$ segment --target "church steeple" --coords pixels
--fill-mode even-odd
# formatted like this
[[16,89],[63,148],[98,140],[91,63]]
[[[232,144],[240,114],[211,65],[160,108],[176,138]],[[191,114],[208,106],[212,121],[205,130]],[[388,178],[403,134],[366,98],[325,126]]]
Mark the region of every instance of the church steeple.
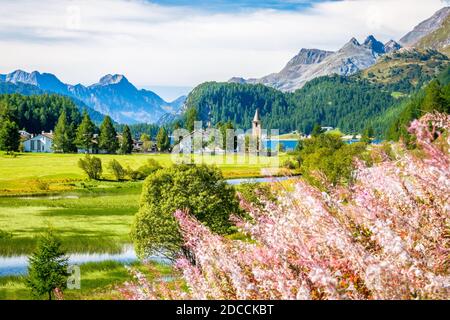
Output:
[[254,122],[260,122],[259,111],[259,109],[256,109],[255,115],[253,121]]
[[258,109],[257,108],[252,122],[252,136],[260,138],[261,136],[261,122]]

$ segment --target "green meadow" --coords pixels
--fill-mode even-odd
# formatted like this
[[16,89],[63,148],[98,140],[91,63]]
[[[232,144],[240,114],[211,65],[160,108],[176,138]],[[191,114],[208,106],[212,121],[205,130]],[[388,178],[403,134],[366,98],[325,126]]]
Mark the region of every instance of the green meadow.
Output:
[[[85,176],[82,170],[78,168],[77,161],[84,156],[79,154],[27,153],[16,154],[12,156],[0,153],[0,195],[14,195],[28,193],[58,192],[72,190],[78,187],[76,183],[84,180]],[[219,156],[201,157],[193,156],[194,161],[202,161],[208,164],[214,164],[221,169],[225,178],[257,177],[261,175],[261,169],[271,165],[281,164],[288,156],[282,155],[278,158],[233,156],[227,157]],[[123,167],[128,167],[136,169],[145,164],[148,159],[154,159],[165,167],[173,165],[172,155],[168,154],[135,154],[131,155],[97,155],[102,161],[105,180],[114,178],[106,168],[109,161],[115,159],[121,163]]]
[[[56,231],[67,253],[119,253],[125,245],[130,243],[130,226],[138,209],[142,185],[142,181],[132,181],[116,182],[107,168],[108,162],[115,158],[124,167],[136,169],[145,164],[148,159],[154,159],[166,168],[174,164],[170,154],[97,155],[103,162],[103,181],[89,181],[77,164],[78,160],[85,156],[78,154],[46,154],[32,153],[9,155],[0,152],[0,256],[30,255],[35,248],[38,236],[50,226]],[[115,288],[124,282],[130,280],[130,275],[123,264],[116,262],[102,262],[81,264],[82,282],[82,290],[66,290],[65,299],[120,299],[120,295]],[[234,156],[230,157],[218,156],[203,157],[193,156],[194,161],[215,165],[222,171],[225,178],[235,178],[256,177],[261,175],[261,169],[277,163],[281,165],[287,156],[283,155],[278,159],[272,158]],[[0,299],[32,299],[22,276],[0,276]],[[154,270],[158,270],[157,274],[170,275],[173,271],[170,266],[159,265],[155,264],[152,272],[136,261],[135,266],[147,274],[150,278],[155,277]]]
[[0,240],[0,255],[28,254],[33,251],[36,243],[36,237],[44,230],[50,226],[56,230],[68,252],[119,252],[125,243],[130,243],[129,232],[131,221],[138,208],[141,183],[126,182],[121,184],[117,183],[83,183],[85,190],[80,190],[76,192],[66,192],[55,195],[36,196],[0,197],[0,231],[3,235]]

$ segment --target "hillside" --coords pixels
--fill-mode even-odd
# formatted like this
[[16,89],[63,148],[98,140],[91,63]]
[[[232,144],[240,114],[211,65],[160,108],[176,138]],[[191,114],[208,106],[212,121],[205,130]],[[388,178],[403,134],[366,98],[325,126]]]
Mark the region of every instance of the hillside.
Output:
[[7,108],[13,113],[15,121],[16,121],[20,129],[24,129],[31,133],[39,133],[42,131],[48,131],[53,130],[62,111],[66,111],[67,116],[70,123],[76,126],[81,122],[81,114],[78,108],[70,98],[57,95],[51,95],[45,94],[28,96],[17,94],[4,94],[0,96],[0,114],[2,108]]
[[438,73],[442,71],[449,65],[450,61],[448,57],[435,50],[429,49],[413,49],[405,48],[391,54],[381,57],[377,63],[371,67],[361,72],[359,76],[375,83],[381,83],[386,85],[390,85],[391,90],[395,92],[408,93],[409,91],[417,89],[421,87]]
[[[0,82],[0,98],[6,94],[15,94],[27,96],[42,95],[48,94],[47,92],[41,89],[36,86],[31,84],[27,84],[19,82],[15,83],[9,82]],[[104,115],[97,111],[89,107],[81,101],[75,98],[70,97],[70,99],[77,107],[80,112],[87,111],[93,122],[99,124],[103,121]]]
[[251,128],[251,122],[256,109],[259,109],[264,128],[280,129],[280,133],[285,133],[295,130],[306,133],[310,132],[316,123],[328,126],[338,127],[345,132],[358,132],[364,129],[373,117],[383,112],[395,102],[395,98],[380,85],[364,80],[339,76],[316,78],[294,93],[286,93],[261,85],[255,85],[232,83],[217,83],[213,82],[205,83],[195,88],[188,97],[186,104],[188,108],[197,108],[200,119],[205,123],[209,120],[214,124],[221,122],[230,121],[238,128],[247,129]]

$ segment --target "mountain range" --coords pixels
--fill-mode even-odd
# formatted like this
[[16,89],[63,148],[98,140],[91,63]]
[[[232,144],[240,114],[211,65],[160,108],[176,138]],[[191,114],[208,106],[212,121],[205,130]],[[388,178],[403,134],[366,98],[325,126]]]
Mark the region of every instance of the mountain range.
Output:
[[[258,79],[231,78],[228,84],[261,84],[285,92],[293,92],[305,86],[305,84],[316,78],[335,75],[348,77],[356,74],[373,83],[396,82],[396,89],[405,88],[405,92],[413,85],[422,84],[439,71],[437,66],[443,67],[449,62],[445,55],[450,56],[450,7],[444,7],[428,19],[422,22],[398,41],[391,40],[383,44],[373,36],[369,36],[361,43],[355,38],[350,39],[342,48],[334,52],[317,49],[301,49],[299,53],[289,61],[281,71]],[[86,108],[90,115],[99,121],[107,114],[116,122],[124,124],[147,123],[169,123],[181,117],[188,105],[186,101],[189,97],[181,97],[171,102],[167,102],[152,91],[136,88],[125,76],[116,74],[105,75],[96,83],[89,86],[64,84],[54,74],[35,71],[30,73],[20,70],[7,74],[0,74],[0,93],[20,93],[25,95],[51,93],[61,94],[72,98],[80,109]],[[211,94],[203,89],[202,94]],[[226,97],[231,100],[235,97]]]
[[18,85],[27,85],[27,91],[33,92],[54,93],[64,95],[76,99],[97,112],[109,116],[118,123],[130,124],[141,123],[155,123],[171,114],[176,114],[184,103],[185,97],[181,97],[172,102],[166,102],[154,92],[142,89],[138,89],[132,84],[128,80],[125,76],[108,74],[101,78],[98,83],[88,86],[80,85],[82,84],[72,85],[66,84],[62,82],[53,74],[34,71],[30,73],[20,70],[11,73],[0,75],[0,81],[6,83]]
[[309,81],[315,78],[334,74],[345,76],[349,76],[366,69],[377,63],[379,57],[401,50],[404,47],[415,47],[440,49],[444,52],[447,50],[450,43],[449,34],[450,7],[444,7],[428,19],[421,23],[397,42],[394,39],[384,44],[379,41],[372,35],[368,36],[363,43],[359,43],[354,37],[340,49],[335,52],[326,51],[318,49],[301,49],[299,53],[287,63],[287,64],[280,72],[271,74],[258,79],[244,79],[239,77],[235,77],[229,80],[229,82],[255,84],[263,84],[279,90],[291,92],[303,87]]

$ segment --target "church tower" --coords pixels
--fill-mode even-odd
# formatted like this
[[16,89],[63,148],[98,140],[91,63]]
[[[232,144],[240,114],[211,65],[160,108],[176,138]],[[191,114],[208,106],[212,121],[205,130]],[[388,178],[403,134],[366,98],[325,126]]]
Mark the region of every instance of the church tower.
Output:
[[261,121],[259,115],[259,111],[257,108],[255,114],[253,121],[252,122],[252,136],[260,139],[261,137]]

